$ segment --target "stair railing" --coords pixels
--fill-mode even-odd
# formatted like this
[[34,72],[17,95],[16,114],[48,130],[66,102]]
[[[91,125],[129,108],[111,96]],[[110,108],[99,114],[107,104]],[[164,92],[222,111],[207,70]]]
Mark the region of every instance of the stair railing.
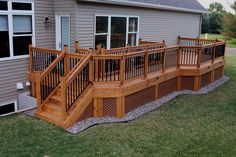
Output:
[[37,108],[40,113],[42,111],[42,107],[45,103],[59,86],[59,85],[61,81],[61,77],[65,75],[65,66],[64,61],[66,54],[65,48],[64,50],[62,50],[59,56],[45,69],[43,73],[37,73],[36,76],[37,81],[36,79],[37,101]]
[[71,72],[63,79],[62,78],[61,87],[62,93],[61,91],[62,99],[62,104],[64,104],[63,114],[66,118],[67,113],[75,103],[80,97],[84,91],[90,84],[91,83],[90,78],[90,62],[92,58],[92,51],[91,51],[85,55],[79,62]]

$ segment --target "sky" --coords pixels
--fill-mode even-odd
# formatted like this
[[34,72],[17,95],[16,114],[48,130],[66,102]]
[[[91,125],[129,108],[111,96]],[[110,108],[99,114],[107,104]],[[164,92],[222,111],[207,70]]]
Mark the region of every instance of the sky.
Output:
[[[232,13],[234,13],[234,11],[230,8],[229,4],[233,4],[235,0],[197,0],[206,8],[209,8],[209,5],[214,2],[218,2],[222,4],[225,8],[226,10]],[[228,1],[228,3],[226,2]]]

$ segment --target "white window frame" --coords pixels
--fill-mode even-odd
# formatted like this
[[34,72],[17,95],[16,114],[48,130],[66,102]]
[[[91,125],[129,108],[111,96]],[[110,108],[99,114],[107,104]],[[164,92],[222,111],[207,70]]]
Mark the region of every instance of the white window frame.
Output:
[[17,106],[17,101],[15,100],[11,101],[10,101],[0,104],[0,106],[5,106],[9,104],[14,103],[14,109],[16,109],[12,112],[1,115],[0,116],[1,117],[13,114],[17,112],[18,110],[18,106],[17,108],[18,104]]
[[[94,30],[94,47],[98,46],[96,44],[95,46],[96,40],[95,42],[96,38],[96,35],[107,35],[107,49],[110,49],[111,43],[111,18],[114,17],[122,17],[126,18],[126,46],[128,43],[128,34],[135,33],[137,34],[136,43],[136,45],[138,45],[139,37],[140,21],[140,16],[133,16],[129,15],[131,16],[121,15],[115,15],[99,14],[95,14]],[[108,33],[96,33],[96,18],[99,17],[108,17]],[[129,32],[129,18],[137,18],[138,20],[137,32]]]
[[[28,58],[29,56],[30,55],[26,55],[14,56],[13,45],[13,37],[22,36],[31,36],[32,38],[32,45],[35,46],[35,19],[34,0],[1,0],[3,1],[7,1],[8,3],[8,10],[6,11],[0,10],[0,15],[4,15],[8,16],[8,27],[9,37],[9,41],[10,57],[8,57],[0,58],[0,61],[11,60],[24,58]],[[13,34],[13,16],[15,15],[28,15],[32,17],[32,34],[28,34],[16,35]],[[32,8],[32,10],[12,10],[12,2],[25,3],[30,3]]]

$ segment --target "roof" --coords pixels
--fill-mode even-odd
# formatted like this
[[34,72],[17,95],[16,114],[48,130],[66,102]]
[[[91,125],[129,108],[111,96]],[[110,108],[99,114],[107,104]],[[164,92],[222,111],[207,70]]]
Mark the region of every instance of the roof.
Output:
[[131,6],[135,6],[140,7],[157,9],[166,10],[180,11],[184,12],[201,13],[205,13],[208,11],[196,0],[79,0],[81,1],[94,2],[111,4],[124,5]]

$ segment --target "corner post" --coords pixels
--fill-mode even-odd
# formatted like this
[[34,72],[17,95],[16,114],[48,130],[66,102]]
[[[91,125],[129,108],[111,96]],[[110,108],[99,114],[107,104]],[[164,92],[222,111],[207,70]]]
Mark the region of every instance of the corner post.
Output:
[[162,72],[164,73],[166,68],[166,53],[167,49],[165,45],[164,50],[162,59],[163,61],[163,68]]
[[177,57],[177,68],[179,69],[180,68],[181,60],[182,47],[179,47]]
[[122,53],[122,57],[120,61],[120,75],[121,85],[125,84],[124,83],[125,78],[123,77],[125,77],[124,72],[125,74],[125,55],[126,54]]
[[[92,58],[89,63],[89,80],[93,85],[94,79],[94,63],[95,65],[93,58]],[[91,49],[89,53],[92,53],[92,51]]]
[[212,55],[212,64],[213,64],[215,60],[216,50],[216,42],[214,42],[213,50]]
[[200,68],[201,62],[201,54],[202,48],[200,46],[197,51],[198,51],[198,57],[197,64],[197,68]]
[[33,57],[32,46],[33,45],[29,44],[29,71],[32,72],[33,72]]

